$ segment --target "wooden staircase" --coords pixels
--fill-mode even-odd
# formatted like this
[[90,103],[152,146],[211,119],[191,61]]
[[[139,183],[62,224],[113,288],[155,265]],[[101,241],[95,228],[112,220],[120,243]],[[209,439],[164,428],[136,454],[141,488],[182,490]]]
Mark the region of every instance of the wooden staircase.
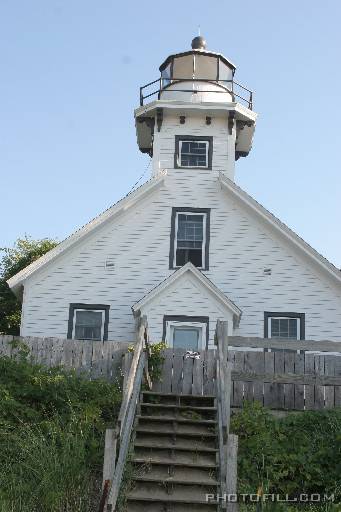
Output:
[[182,512],[190,510],[194,512],[212,512],[217,510],[217,502],[206,496],[218,494],[218,481],[217,477],[218,463],[217,411],[215,396],[180,395],[149,392],[142,392],[136,419],[134,449],[132,462],[133,466],[132,487],[127,498],[127,512]]
[[[217,503],[217,496],[234,494],[236,490],[236,471],[237,437],[229,433],[231,381],[231,368],[227,355],[227,323],[218,321],[216,331],[217,349],[203,351],[195,356],[182,349],[165,349],[161,379],[157,383],[152,382],[148,368],[150,353],[146,317],[142,317],[137,324],[137,339],[132,358],[123,369],[124,378],[122,403],[116,427],[106,431],[103,472],[103,489],[98,512],[123,512],[117,504],[125,468],[132,463],[129,491],[124,493],[126,505],[124,512],[209,512],[218,511],[237,512],[237,503]],[[129,451],[133,448],[132,462],[129,462]],[[142,382],[150,391],[143,391]],[[125,354],[126,363],[131,354]]]

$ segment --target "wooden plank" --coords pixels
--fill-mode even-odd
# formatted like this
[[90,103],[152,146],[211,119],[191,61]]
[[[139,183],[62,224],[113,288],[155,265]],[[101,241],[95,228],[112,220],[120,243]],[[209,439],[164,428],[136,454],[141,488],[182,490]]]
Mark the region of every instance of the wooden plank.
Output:
[[[284,384],[279,382],[274,381],[274,385],[273,392],[274,393],[273,402],[274,403],[273,407],[277,409],[284,409]],[[274,351],[274,373],[284,374],[284,351]]]
[[105,436],[104,459],[103,465],[103,469],[102,490],[104,487],[105,481],[109,480],[111,482],[113,478],[115,470],[115,464],[117,444],[117,433],[115,429],[106,429]]
[[173,368],[172,383],[171,392],[176,394],[180,394],[182,390],[183,365],[184,355],[184,349],[178,348],[173,350]]
[[[304,394],[304,384],[294,384],[294,399],[295,401],[294,406],[295,410],[304,410],[305,405]],[[303,353],[295,353],[295,359],[294,368],[295,374],[304,374],[305,354]]]
[[300,340],[290,340],[279,338],[273,339],[269,339],[253,337],[240,337],[232,336],[228,338],[228,344],[234,347],[257,348],[295,350],[326,352],[341,352],[341,343],[339,342],[328,341]]
[[183,367],[183,374],[182,387],[182,391],[181,389],[182,394],[192,394],[193,371],[193,359],[191,358],[184,358]]
[[301,374],[303,375],[285,373],[283,374],[260,374],[252,372],[236,372],[235,369],[232,373],[232,381],[257,382],[262,382],[270,384],[289,384],[293,383],[295,384],[317,386],[324,386],[328,385],[335,386],[341,384],[341,377],[331,376],[326,376],[314,374]]
[[[276,404],[276,395],[274,395],[274,386],[271,381],[270,383],[264,382],[264,406],[271,408]],[[272,376],[273,381],[274,367],[274,352],[264,352],[264,365],[265,373]]]
[[[243,407],[244,392],[244,388],[243,381],[237,381],[233,383],[233,396],[232,407]],[[235,371],[244,372],[244,358],[245,352],[241,351],[235,351],[235,357],[233,363],[233,370]]]
[[[314,407],[316,410],[320,410],[324,409],[324,387],[325,386],[316,384],[315,387],[315,394]],[[314,358],[315,370],[316,375],[323,376],[324,376],[324,357],[326,356],[317,356],[317,354]]]
[[173,349],[169,349],[165,351],[164,356],[165,358],[163,366],[162,372],[161,391],[164,393],[170,393],[172,388],[172,381],[173,359]]
[[[243,382],[244,386],[244,400],[248,401],[249,402],[253,402],[254,398],[253,391],[253,382],[252,380],[248,380]],[[244,372],[252,372],[253,370],[253,366],[254,360],[253,356],[254,352],[247,351],[244,355]]]
[[[84,340],[83,343],[82,351],[81,370],[82,375],[86,378],[91,379],[92,371],[92,361],[93,343],[89,340]],[[65,344],[67,344],[69,340],[65,340]]]
[[204,363],[205,351],[202,351],[200,355],[200,359],[194,359],[193,364],[193,386],[192,390],[193,394],[198,395],[202,395],[203,393],[203,375]]
[[[306,410],[310,410],[314,409],[314,405],[315,399],[314,392],[315,388],[314,385],[307,384],[306,386],[305,384],[305,408]],[[310,375],[314,375],[315,373],[314,354],[305,354],[305,374]]]
[[[333,386],[326,386],[325,389],[325,408],[332,408],[334,407],[335,397],[335,387]],[[325,362],[325,376],[335,376],[335,357],[326,355],[324,358],[325,359],[324,364]]]
[[[337,407],[341,407],[341,385],[337,385],[334,389],[334,406]],[[339,357],[338,357],[334,359],[334,375],[337,376],[341,376],[341,358]]]
[[[287,410],[293,410],[295,407],[295,403],[294,384],[284,384],[284,408]],[[286,373],[295,374],[295,352],[286,351],[284,354],[284,372]]]
[[212,395],[217,393],[215,388],[216,384],[215,379],[215,368],[216,354],[216,350],[211,349],[205,351],[204,360],[204,369],[203,392],[204,395]]
[[[237,495],[237,470],[238,448],[238,436],[233,434],[229,434],[227,442],[227,460],[226,483],[226,495]],[[227,502],[227,512],[237,512],[238,508],[237,503]]]

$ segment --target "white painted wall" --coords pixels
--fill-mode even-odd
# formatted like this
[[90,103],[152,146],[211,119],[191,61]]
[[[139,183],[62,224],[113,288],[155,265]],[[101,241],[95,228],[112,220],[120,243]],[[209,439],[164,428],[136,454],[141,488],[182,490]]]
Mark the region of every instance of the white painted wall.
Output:
[[[210,270],[204,273],[243,311],[240,326],[234,334],[246,336],[263,336],[263,320],[264,310],[306,312],[306,338],[341,340],[341,292],[301,255],[297,254],[281,239],[234,200],[231,195],[221,189],[217,171],[170,170],[162,186],[131,209],[121,214],[115,221],[109,222],[77,246],[31,277],[26,283],[22,336],[49,336],[66,337],[70,302],[110,304],[109,340],[133,340],[134,324],[131,306],[172,272],[169,268],[169,249],[172,206],[211,208]],[[181,298],[177,294],[159,307],[159,314],[155,309],[151,327],[154,339],[159,340],[162,334],[162,307],[165,314],[201,314],[200,298],[191,296],[184,292]],[[114,263],[114,267],[109,270],[104,266],[107,259]],[[264,275],[263,269],[271,267],[271,276]],[[165,147],[163,154],[169,157],[169,150]],[[192,307],[198,302],[198,308]]]
[[218,319],[228,321],[228,334],[233,335],[233,313],[228,311],[226,307],[213,297],[211,293],[201,285],[197,281],[193,276],[186,275],[173,283],[141,309],[141,315],[147,315],[148,321],[150,338],[155,341],[161,341],[160,330],[160,318],[162,322],[164,314],[171,315],[202,316],[209,317],[209,349],[213,346],[216,323]]
[[[233,180],[234,176],[235,155],[234,151],[235,137],[235,130],[231,136],[228,132],[228,121],[227,117],[228,113],[212,115],[210,125],[206,125],[206,118],[207,112],[203,111],[199,112],[190,112],[186,114],[185,124],[180,124],[180,120],[179,116],[164,108],[164,117],[161,130],[159,133],[155,124],[153,148],[153,171],[155,175],[161,169],[174,169],[175,135],[208,136],[213,136],[213,148],[212,169],[216,171],[224,171],[227,176]],[[197,170],[190,171],[196,173]],[[185,172],[191,172],[186,169]],[[181,168],[177,171],[181,172]]]

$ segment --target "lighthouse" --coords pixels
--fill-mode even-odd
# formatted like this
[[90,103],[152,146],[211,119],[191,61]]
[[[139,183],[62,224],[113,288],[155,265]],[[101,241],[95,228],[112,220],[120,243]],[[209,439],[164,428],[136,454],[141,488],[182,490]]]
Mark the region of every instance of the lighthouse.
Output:
[[253,92],[235,80],[236,66],[222,54],[207,50],[205,38],[199,36],[192,39],[191,50],[168,56],[159,68],[160,77],[140,88],[140,105],[135,111],[137,140],[140,151],[149,154],[152,158],[152,172],[154,177],[163,170],[182,172],[204,170],[223,172],[229,179],[234,180],[235,172],[235,162],[241,157],[246,157],[251,149],[257,115],[253,109]]

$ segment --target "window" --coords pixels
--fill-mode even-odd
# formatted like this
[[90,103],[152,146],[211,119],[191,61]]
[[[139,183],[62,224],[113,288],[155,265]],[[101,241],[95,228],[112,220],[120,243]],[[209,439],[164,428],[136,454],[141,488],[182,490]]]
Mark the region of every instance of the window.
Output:
[[212,150],[213,138],[211,137],[175,136],[175,147],[174,168],[189,168],[208,169],[212,169]]
[[305,314],[299,313],[276,313],[264,312],[264,338],[284,338],[294,340],[305,339]]
[[178,268],[190,261],[194,265],[199,268],[207,270],[209,267],[209,240],[210,218],[210,209],[180,208],[173,208],[172,214],[171,231],[170,264],[170,268]]
[[67,336],[69,339],[88,340],[106,340],[108,336],[109,305],[85,304],[70,304],[69,314],[68,331]]
[[196,351],[205,349],[208,343],[209,330],[208,332],[209,318],[207,317],[173,316],[168,315],[164,315],[164,333],[163,338],[170,347]]

